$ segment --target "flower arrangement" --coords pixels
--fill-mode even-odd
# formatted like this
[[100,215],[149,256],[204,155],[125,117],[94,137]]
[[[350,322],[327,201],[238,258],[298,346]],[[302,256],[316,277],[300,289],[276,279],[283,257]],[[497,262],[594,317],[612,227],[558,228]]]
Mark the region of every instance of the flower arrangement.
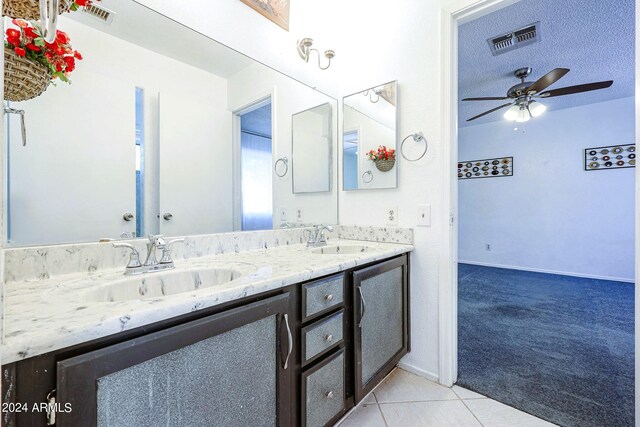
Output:
[[388,161],[396,159],[396,149],[389,149],[385,146],[379,146],[377,150],[370,150],[367,154],[369,160],[374,161],[386,160]]
[[[5,47],[12,50],[19,56],[43,65],[51,71],[51,81],[59,78],[62,82],[70,83],[69,74],[74,71],[76,64],[76,60],[82,60],[82,55],[77,51],[73,50],[71,45],[69,36],[63,31],[57,30],[55,39],[52,43],[48,43],[44,40],[42,27],[38,22],[34,21],[28,22],[21,19],[13,19],[12,22],[18,27],[6,29]],[[75,4],[80,6],[89,3],[85,0],[76,0]]]

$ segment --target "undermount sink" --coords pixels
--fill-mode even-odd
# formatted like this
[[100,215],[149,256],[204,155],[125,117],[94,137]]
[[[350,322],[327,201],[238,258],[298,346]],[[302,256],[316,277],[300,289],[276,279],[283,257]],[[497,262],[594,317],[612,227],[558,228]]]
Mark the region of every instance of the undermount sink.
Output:
[[312,253],[317,254],[329,254],[333,255],[348,254],[354,254],[367,252],[370,250],[370,246],[360,245],[327,245],[327,246],[316,248],[311,250]]
[[196,291],[226,284],[241,277],[242,273],[238,270],[227,268],[205,268],[190,270],[175,270],[163,273],[149,273],[125,278],[102,285],[93,288],[85,294],[85,300],[96,302],[113,302],[148,299]]

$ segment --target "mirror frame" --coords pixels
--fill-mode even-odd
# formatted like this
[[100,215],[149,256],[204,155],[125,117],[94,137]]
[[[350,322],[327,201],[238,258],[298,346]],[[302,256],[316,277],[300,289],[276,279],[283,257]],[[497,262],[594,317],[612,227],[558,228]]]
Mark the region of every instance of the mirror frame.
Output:
[[[399,186],[399,170],[400,160],[398,155],[399,153],[399,116],[399,87],[398,80],[396,79],[361,90],[342,97],[342,127],[340,137],[340,141],[342,165],[342,191],[348,192],[363,191],[380,190],[397,189]],[[344,144],[345,122],[345,99],[352,96],[360,94],[365,91],[373,89],[381,86],[385,86],[392,83],[395,84],[396,89],[394,97],[395,103],[395,130],[394,134],[395,138],[396,159],[395,170],[395,186],[391,187],[377,188],[376,187],[366,188],[346,189],[344,185],[344,178],[345,174],[344,163]]]

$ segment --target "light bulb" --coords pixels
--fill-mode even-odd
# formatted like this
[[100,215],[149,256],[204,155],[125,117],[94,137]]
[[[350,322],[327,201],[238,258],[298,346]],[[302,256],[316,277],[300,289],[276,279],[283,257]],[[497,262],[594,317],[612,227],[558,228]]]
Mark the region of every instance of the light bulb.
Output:
[[521,123],[529,121],[531,117],[528,110],[527,111],[526,107],[522,106],[519,110],[516,117],[515,121]]
[[505,112],[503,117],[507,120],[510,121],[515,121],[518,116],[520,109],[518,105],[513,105]]
[[531,101],[529,104],[529,111],[532,117],[535,118],[539,117],[541,115],[545,112],[547,108],[545,105],[535,101]]

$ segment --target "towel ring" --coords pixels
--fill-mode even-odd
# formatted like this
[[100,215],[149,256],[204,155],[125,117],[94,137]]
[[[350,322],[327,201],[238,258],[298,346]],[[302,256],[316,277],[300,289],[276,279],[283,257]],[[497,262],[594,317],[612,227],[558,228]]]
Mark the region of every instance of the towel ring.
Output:
[[[421,131],[416,133],[408,136],[404,138],[401,144],[401,148],[400,149],[402,157],[406,160],[412,162],[418,161],[424,157],[428,150],[428,144],[426,139]],[[424,150],[420,156],[414,159],[407,158],[404,152],[404,145],[407,139],[413,138],[414,142],[418,143],[424,141],[425,145]]]
[[[277,176],[280,177],[285,177],[288,172],[288,158],[286,157],[282,157],[277,160],[274,165],[274,170]],[[281,161],[285,168],[283,173],[282,174],[278,173],[278,165]]]
[[[362,179],[364,183],[370,183],[372,182],[374,177],[372,171],[370,170],[368,170],[362,174]],[[365,178],[365,176],[370,176],[370,179],[367,181]]]

